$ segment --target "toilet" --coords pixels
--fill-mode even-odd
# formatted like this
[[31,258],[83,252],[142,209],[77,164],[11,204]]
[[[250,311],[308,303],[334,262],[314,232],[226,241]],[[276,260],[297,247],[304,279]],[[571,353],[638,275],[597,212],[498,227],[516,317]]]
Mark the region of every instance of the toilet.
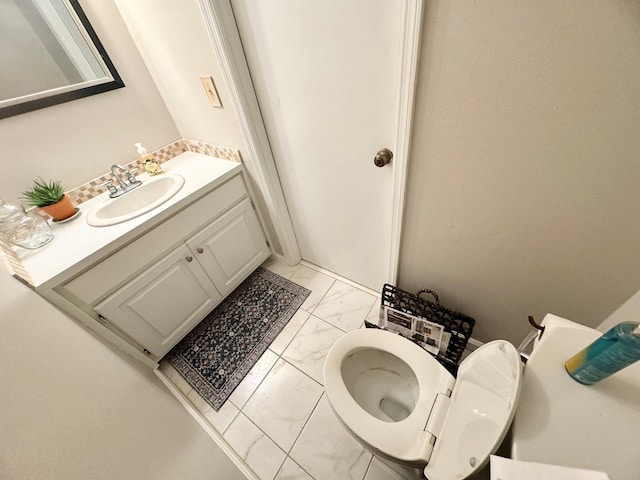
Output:
[[389,464],[417,468],[430,480],[449,480],[466,478],[482,469],[504,438],[514,417],[522,379],[522,365],[516,348],[508,342],[500,340],[487,343],[469,355],[460,365],[456,379],[431,355],[414,343],[399,335],[380,329],[361,329],[346,334],[335,343],[327,355],[324,368],[326,395],[340,422],[368,450]]

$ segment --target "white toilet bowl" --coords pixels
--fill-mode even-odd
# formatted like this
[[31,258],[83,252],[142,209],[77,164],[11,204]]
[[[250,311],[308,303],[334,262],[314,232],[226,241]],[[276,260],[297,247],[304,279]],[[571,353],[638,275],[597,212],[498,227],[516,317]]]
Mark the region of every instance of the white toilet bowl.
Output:
[[386,460],[406,466],[424,468],[425,475],[431,480],[464,479],[483,467],[504,438],[514,415],[521,384],[521,363],[515,347],[506,341],[493,341],[479,348],[460,364],[457,381],[438,361],[414,343],[396,334],[376,329],[361,329],[347,334],[337,341],[327,355],[324,371],[326,394],[331,405],[341,422],[354,437],[374,454]]

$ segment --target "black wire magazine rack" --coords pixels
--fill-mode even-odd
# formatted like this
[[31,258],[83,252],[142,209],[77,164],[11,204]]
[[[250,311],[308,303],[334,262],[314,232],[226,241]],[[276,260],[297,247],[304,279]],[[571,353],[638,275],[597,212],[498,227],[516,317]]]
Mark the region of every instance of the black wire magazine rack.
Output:
[[[382,291],[381,300],[381,309],[385,307],[441,325],[446,333],[450,335],[449,341],[445,351],[440,351],[437,355],[430,352],[445,368],[455,376],[462,355],[471,336],[475,322],[474,318],[440,305],[439,298],[434,291],[427,289],[422,290],[416,294],[407,292],[389,284],[385,284]],[[420,296],[424,294],[431,294],[436,302],[430,301]],[[380,326],[366,321],[365,326],[369,328],[380,328]],[[421,346],[417,338],[408,339]]]

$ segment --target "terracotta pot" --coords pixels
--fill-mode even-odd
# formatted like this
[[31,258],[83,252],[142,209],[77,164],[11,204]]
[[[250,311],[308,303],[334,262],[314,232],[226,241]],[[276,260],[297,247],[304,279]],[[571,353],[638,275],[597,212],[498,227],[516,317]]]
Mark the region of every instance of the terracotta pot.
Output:
[[70,217],[76,213],[76,209],[69,196],[65,194],[60,201],[54,204],[42,207],[38,207],[53,218],[53,219],[58,221],[66,219]]

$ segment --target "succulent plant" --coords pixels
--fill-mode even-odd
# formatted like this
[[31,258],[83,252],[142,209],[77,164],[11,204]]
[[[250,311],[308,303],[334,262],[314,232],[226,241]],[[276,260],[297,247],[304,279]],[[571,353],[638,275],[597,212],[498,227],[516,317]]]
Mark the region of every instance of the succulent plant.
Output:
[[23,192],[22,197],[26,202],[30,206],[42,207],[54,204],[60,201],[64,195],[64,189],[59,181],[55,181],[51,180],[47,182],[41,179],[33,180],[33,187],[30,189]]

